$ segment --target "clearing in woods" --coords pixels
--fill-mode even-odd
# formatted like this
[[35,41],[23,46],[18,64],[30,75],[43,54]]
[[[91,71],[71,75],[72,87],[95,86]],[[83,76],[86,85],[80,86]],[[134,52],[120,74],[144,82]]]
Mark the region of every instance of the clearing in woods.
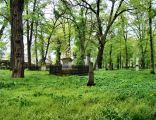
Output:
[[108,120],[112,119],[116,120],[129,119],[142,120],[146,119],[151,120],[156,118],[156,76],[149,74],[149,71],[140,71],[138,72],[129,70],[111,71],[100,70],[95,72],[95,80],[96,86],[92,87],[87,87],[87,76],[58,76],[48,75],[48,72],[34,72],[26,71],[26,77],[23,79],[12,79],[9,71],[0,70],[0,120],[13,120],[53,120],[99,120]]

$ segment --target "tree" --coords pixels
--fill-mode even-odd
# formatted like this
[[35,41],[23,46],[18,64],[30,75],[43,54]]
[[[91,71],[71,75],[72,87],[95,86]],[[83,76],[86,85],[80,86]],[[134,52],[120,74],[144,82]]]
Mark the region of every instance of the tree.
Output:
[[155,74],[155,67],[154,56],[154,52],[153,39],[152,25],[152,0],[149,0],[149,29],[150,43],[151,57],[151,74]]
[[122,14],[121,19],[122,24],[121,22],[123,36],[125,43],[125,68],[128,69],[128,64],[129,60],[128,55],[128,49],[127,45],[128,37],[128,29],[127,31],[128,27],[128,24],[126,19],[125,16],[124,17]]
[[147,54],[148,42],[149,44],[148,35],[148,24],[146,18],[145,20],[146,16],[146,13],[142,10],[144,9],[138,9],[140,10],[136,10],[136,13],[132,15],[136,18],[134,19],[136,20],[132,21],[131,26],[132,29],[137,38],[138,42],[140,57],[140,67],[143,69],[147,68],[146,63],[145,64],[147,57],[146,59]]
[[0,29],[0,40],[1,40],[3,33],[8,23],[8,21],[4,20],[4,22],[1,28]]
[[[96,60],[94,67],[95,70],[97,64],[98,68],[102,68],[103,55],[106,41],[107,37],[108,34],[110,29],[115,21],[119,15],[120,15],[124,12],[128,10],[127,8],[125,9],[121,9],[122,7],[122,3],[123,5],[124,0],[116,1],[118,0],[110,0],[110,1],[112,5],[111,4],[111,9],[109,15],[106,13],[104,13],[108,15],[108,17],[107,21],[104,22],[106,22],[105,27],[103,27],[103,23],[104,21],[102,19],[101,14],[103,14],[102,9],[102,2],[101,0],[97,0],[96,3],[90,3],[85,0],[82,0],[82,2],[78,2],[77,0],[77,4],[80,6],[82,6],[87,9],[88,9],[92,12],[93,12],[96,17],[97,23],[97,36],[99,45],[98,48],[98,52]],[[118,7],[115,7],[116,6]],[[104,28],[106,29],[103,29]]]
[[[30,70],[31,66],[31,51],[32,41],[34,29],[34,22],[35,24],[34,20],[33,16],[34,18],[33,14],[34,15],[36,10],[36,6],[37,0],[34,0],[33,5],[33,9],[32,13],[33,11],[32,15],[31,24],[29,24],[30,22],[28,18],[27,18],[26,22],[27,20],[27,47],[28,61],[28,67]],[[28,16],[29,14],[29,9],[28,11],[29,7],[28,4],[29,6],[29,2],[27,2],[27,3],[26,7],[27,5],[26,12]]]
[[[85,47],[86,39],[86,30],[87,32],[86,27],[87,17],[86,13],[87,15],[87,10],[81,6],[80,5],[79,11],[74,8],[73,5],[68,3],[68,1],[64,0],[60,0],[62,1],[62,5],[65,6],[60,10],[65,11],[65,12],[62,17],[65,19],[67,19],[68,23],[69,23],[70,20],[73,24],[75,31],[75,42],[76,50],[73,52],[77,53],[75,54],[76,58],[76,64],[83,64],[81,65],[85,64],[84,60],[86,51]],[[79,15],[73,14],[77,11],[80,14],[77,14]],[[69,34],[71,34],[70,31],[69,32],[68,30]]]
[[12,76],[13,78],[17,78],[24,77],[24,52],[23,35],[23,24],[22,15],[24,7],[24,0],[10,0],[10,12],[11,18],[10,16],[11,20],[11,35],[12,47],[11,45],[13,52],[12,51],[13,55],[13,59],[14,59],[13,63]]

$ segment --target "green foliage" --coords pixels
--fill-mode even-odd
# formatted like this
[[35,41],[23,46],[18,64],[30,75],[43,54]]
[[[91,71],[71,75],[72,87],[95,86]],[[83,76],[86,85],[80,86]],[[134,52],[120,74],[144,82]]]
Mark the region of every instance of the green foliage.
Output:
[[84,63],[84,62],[81,57],[81,55],[77,50],[76,54],[77,52],[76,56],[76,60],[75,58],[74,64],[79,65],[83,65]]
[[10,78],[10,71],[0,71],[0,87],[0,112],[1,114],[0,119],[6,120],[14,118],[15,120],[19,119],[26,120],[47,120],[51,119],[58,120],[88,120],[86,119],[95,120],[154,120],[156,116],[156,102],[155,104],[156,96],[156,80],[155,82],[156,76],[154,75],[150,75],[148,70],[138,72],[129,70],[115,71],[107,71],[101,70],[95,72],[95,78],[96,86],[92,87],[86,87],[87,80],[87,76],[56,76],[50,75],[46,72],[32,72],[26,71],[26,77],[23,79],[14,79]]
[[6,46],[7,42],[0,41],[0,59],[1,59],[5,52],[6,48]]

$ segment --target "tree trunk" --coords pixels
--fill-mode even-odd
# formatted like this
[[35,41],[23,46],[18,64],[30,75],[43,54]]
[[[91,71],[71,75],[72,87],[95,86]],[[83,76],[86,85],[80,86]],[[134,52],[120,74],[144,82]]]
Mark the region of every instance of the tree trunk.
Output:
[[141,53],[140,65],[141,69],[145,69],[145,59],[146,49],[146,47],[144,51],[143,46],[141,43],[140,47]]
[[60,65],[61,63],[61,53],[59,48],[56,53],[56,65]]
[[95,65],[94,64],[94,69],[96,69],[96,64],[99,69],[103,68],[102,67],[103,56],[104,50],[104,44],[100,44],[99,48],[98,49],[98,53]]
[[81,57],[82,63],[84,66],[85,62],[84,60],[85,56],[85,48],[86,34],[86,18],[82,17],[86,14],[83,13],[85,12],[82,8],[81,13],[81,17],[82,15],[81,20],[82,27],[81,34],[81,44],[80,42],[81,48],[81,52],[80,50],[81,53]]
[[[28,67],[30,70],[31,66],[31,51],[32,41],[34,26],[34,20],[32,17],[31,23],[29,28],[29,20],[26,21],[28,21],[27,28],[28,29],[27,34],[28,32],[27,38],[28,36],[27,41],[27,46],[28,60]],[[34,0],[33,7],[33,14],[34,16],[34,12],[36,11],[36,0]],[[27,15],[28,13],[28,4],[27,6]],[[30,31],[30,38],[29,35],[29,29]]]
[[112,56],[112,45],[111,44],[110,49],[109,58],[110,56],[109,61],[109,70],[113,70],[113,69]]
[[128,69],[128,61],[129,63],[128,56],[128,45],[127,47],[128,35],[127,24],[125,20],[125,16],[121,16],[122,26],[121,24],[122,28],[123,36],[125,44],[125,68]]
[[151,12],[152,8],[152,4],[151,0],[150,0],[149,11],[149,28],[150,42],[151,56],[151,74],[155,74],[155,69],[154,56],[154,47],[153,44],[154,46],[153,39],[152,26],[152,16]]
[[120,55],[117,55],[117,66],[116,64],[117,69],[120,69]]
[[88,81],[87,86],[94,86],[95,85],[94,81],[94,77],[93,64],[91,61],[89,64],[89,70],[88,77]]
[[46,47],[45,51],[44,60],[46,60],[48,53],[49,47],[51,42],[52,32],[51,32],[48,38],[47,46]]
[[37,45],[38,32],[38,20],[36,23],[36,27],[35,40],[35,52],[36,64],[38,67],[38,58]]
[[127,37],[125,40],[125,59],[126,57],[125,62],[125,66],[127,70],[128,68],[128,60],[129,62],[128,57],[128,52],[127,41]]
[[81,64],[84,65],[85,64],[84,59],[85,55],[85,51],[84,44],[85,40],[84,36],[81,36],[80,39],[80,52],[81,56],[80,54]]
[[71,31],[71,24],[69,20],[68,22],[68,34],[69,32],[68,39],[68,47],[69,55],[71,55],[71,34],[72,36]]
[[145,59],[146,49],[146,47],[144,51],[143,46],[141,43],[141,69],[145,69]]
[[139,71],[139,58],[136,58],[136,65],[135,68],[136,66],[136,71]]
[[27,48],[28,60],[28,69],[31,69],[31,45],[30,40],[27,44]]
[[23,23],[22,16],[24,5],[24,0],[10,0],[10,7],[11,23],[11,33],[12,43],[13,41],[12,47],[11,45],[14,54],[13,59],[14,59],[13,64],[12,77],[15,78],[19,78],[24,77],[24,52],[23,35]]
[[[14,53],[13,46],[14,48],[13,36],[11,35],[10,37],[11,41],[10,39],[11,44],[10,48],[11,46],[10,59],[10,70],[13,70],[14,62]],[[11,24],[12,24],[12,23],[11,22]]]
[[[28,68],[29,66],[29,61],[30,63],[29,58],[29,52],[30,54],[29,49],[29,36],[30,28],[29,23],[29,19],[26,20],[27,30],[27,49],[28,63]],[[29,13],[28,8],[29,10],[28,4],[30,3],[27,3],[26,6],[26,14],[29,15]]]
[[[28,33],[30,32],[29,19],[26,20],[27,32],[27,50],[28,64],[28,68],[30,68],[30,62],[31,64],[30,59],[30,44],[29,40],[30,42],[29,38],[30,34]],[[26,14],[29,15],[29,11],[28,8],[29,10],[28,4],[27,2],[26,9]]]
[[[97,21],[97,25],[98,29],[97,34],[99,42],[98,54],[96,60],[95,64],[94,65],[94,69],[96,69],[96,65],[98,65],[98,68],[102,68],[104,48],[106,40],[107,35],[110,29],[117,18],[118,16],[122,14],[122,13],[127,11],[128,10],[124,10],[120,11],[120,7],[121,8],[124,1],[125,0],[120,0],[119,3],[119,5],[118,6],[114,6],[117,4],[115,4],[116,0],[111,0],[112,3],[111,10],[108,21],[108,23],[105,28],[107,29],[104,32],[103,29],[103,25],[101,21],[102,19],[100,18],[101,6],[100,8],[102,1],[100,0],[96,0],[96,4],[95,4],[96,9],[94,9],[94,6],[92,9],[92,5],[87,2],[86,0],[82,0],[82,3],[84,3],[90,6],[88,7],[90,8],[83,6],[86,8],[91,10],[96,16]],[[116,12],[115,10],[116,7]]]
[[57,45],[58,43],[58,46],[56,52],[56,65],[60,65],[61,63],[61,43],[58,39]]
[[145,69],[145,59],[144,55],[142,55],[141,60],[141,68],[144,69]]
[[85,13],[84,9],[81,8],[80,13],[81,18],[79,24],[78,22],[79,27],[78,30],[79,44],[80,44],[79,47],[80,53],[79,51],[80,55],[78,58],[79,60],[79,64],[80,64],[84,65],[85,63],[84,59],[85,57],[85,48],[86,34],[86,20],[85,16],[86,18],[84,11]]
[[4,21],[4,23],[1,28],[0,31],[0,40],[1,40],[4,30],[7,25],[8,22]]
[[44,44],[43,33],[40,34],[42,34],[41,43],[41,64],[44,65],[45,65],[45,62],[46,60],[44,56],[45,56],[44,48]]

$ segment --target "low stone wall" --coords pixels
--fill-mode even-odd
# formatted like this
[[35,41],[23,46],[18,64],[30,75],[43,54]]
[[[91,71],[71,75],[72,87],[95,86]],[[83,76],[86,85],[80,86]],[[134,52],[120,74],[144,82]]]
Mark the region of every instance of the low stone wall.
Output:
[[67,67],[69,66],[55,65],[51,65],[50,68],[49,72],[50,74],[59,75],[87,75],[89,71],[89,66],[83,65],[74,65]]

